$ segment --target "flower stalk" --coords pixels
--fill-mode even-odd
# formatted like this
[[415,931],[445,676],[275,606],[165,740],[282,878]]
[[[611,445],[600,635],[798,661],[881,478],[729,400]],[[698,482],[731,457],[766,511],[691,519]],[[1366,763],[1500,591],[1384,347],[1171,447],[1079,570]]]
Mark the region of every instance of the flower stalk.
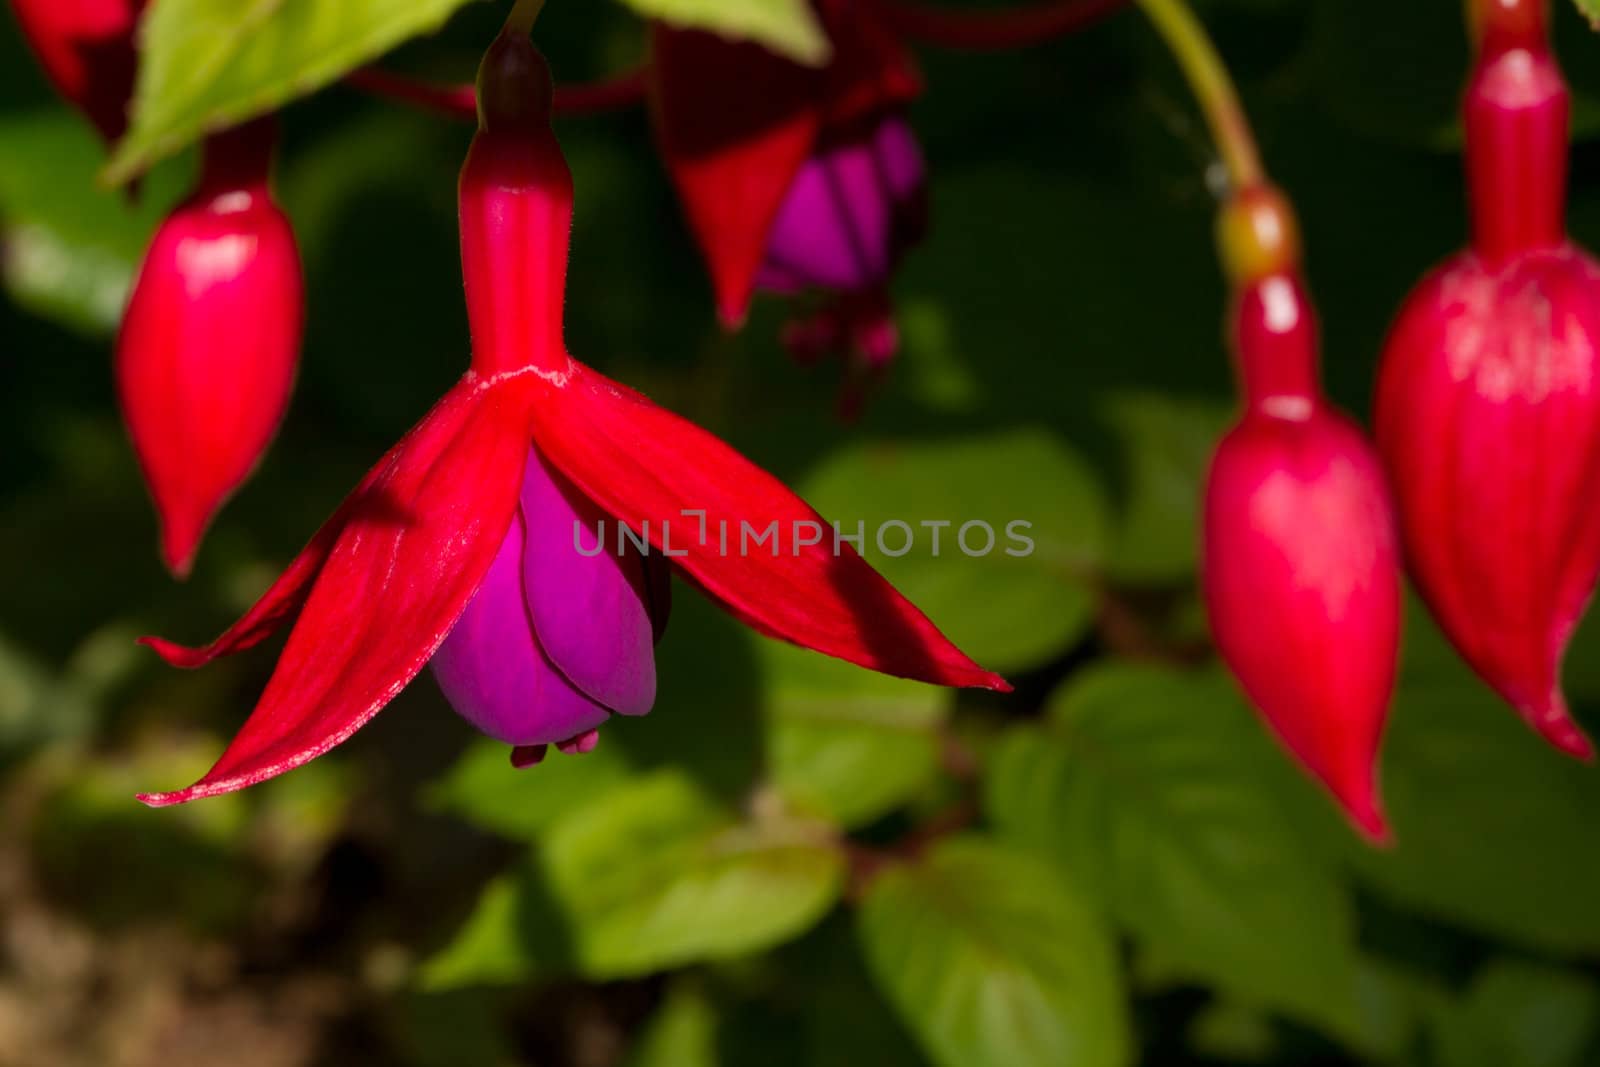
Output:
[[[474,84],[437,84],[372,67],[356,71],[345,78],[347,84],[363,92],[462,121],[477,123],[477,96]],[[553,113],[556,117],[580,117],[628,109],[643,104],[647,90],[647,67],[640,65],[611,76],[594,81],[557,85],[554,92]]]
[[929,6],[909,0],[870,0],[875,12],[900,34],[924,43],[955,50],[978,52],[1005,51],[1036,45],[1083,30],[1124,7],[1128,0],[1047,0],[1004,9],[968,10]]
[[537,19],[544,7],[545,0],[517,0],[505,24],[506,31],[521,35],[530,34]]
[[1137,0],[1178,62],[1205,117],[1233,189],[1244,189],[1260,184],[1264,179],[1263,167],[1250,125],[1231,77],[1204,28],[1185,0]]

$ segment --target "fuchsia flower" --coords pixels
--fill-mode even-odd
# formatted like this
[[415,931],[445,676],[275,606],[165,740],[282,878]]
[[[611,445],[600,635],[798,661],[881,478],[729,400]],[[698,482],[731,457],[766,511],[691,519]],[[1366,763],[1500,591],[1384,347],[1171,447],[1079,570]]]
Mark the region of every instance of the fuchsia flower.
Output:
[[561,317],[572,203],[571,177],[549,125],[551,85],[543,60],[527,40],[504,33],[487,54],[479,80],[480,128],[463,171],[460,188],[463,261],[474,350],[468,374],[375,468],[262,599],[221,638],[200,650],[149,640],[171,663],[192,667],[257,643],[297,613],[285,647],[256,709],[212,770],[188,789],[141,798],[159,806],[242,788],[300,765],[352,736],[429,662],[458,712],[513,747],[518,763],[535,762],[548,742],[583,752],[594,744],[593,730],[612,713],[642,714],[654,696],[651,639],[666,615],[660,574],[634,556],[587,559],[575,549],[572,520],[606,516],[646,535],[692,582],[757,630],[873,669],[941,684],[1007,689],[1005,681],[970,661],[849,547],[820,543],[778,553],[719,551],[718,537],[665,541],[663,522],[682,527],[684,509],[703,511],[706,524],[821,522],[805,502],[715,438],[574,360],[564,349]]
[[1566,239],[1564,217],[1569,96],[1548,42],[1543,4],[1534,0],[1497,0],[1479,5],[1481,44],[1464,105],[1473,229],[1472,247],[1432,272],[1408,300],[1386,344],[1376,400],[1377,435],[1399,499],[1410,570],[1438,621],[1465,659],[1553,745],[1576,756],[1591,758],[1593,747],[1570,716],[1559,684],[1563,652],[1600,574],[1600,285],[1600,266]]
[[1240,196],[1224,226],[1256,227],[1283,251],[1268,256],[1261,269],[1234,270],[1238,292],[1233,336],[1246,408],[1218,449],[1209,475],[1204,518],[1204,587],[1217,648],[1271,727],[1303,765],[1329,789],[1355,825],[1375,840],[1389,835],[1376,789],[1375,763],[1396,674],[1400,607],[1399,563],[1391,507],[1379,461],[1359,429],[1330,406],[1317,384],[1316,315],[1301,281],[1288,206],[1275,194],[1255,190]]
[[83,111],[108,142],[119,138],[127,126],[127,103],[132,93],[137,66],[133,32],[146,0],[12,0],[12,6],[25,37],[57,91]]
[[164,221],[148,249],[123,318],[114,357],[122,414],[160,518],[162,553],[169,568],[180,577],[189,573],[204,530],[218,509],[251,472],[275,434],[287,406],[296,371],[303,319],[304,281],[291,224],[272,200],[268,184],[274,136],[271,121],[261,121],[208,139],[197,190]]
[[883,369],[898,347],[886,286],[904,250],[921,236],[926,220],[925,172],[921,151],[903,113],[920,91],[921,81],[901,44],[861,4],[822,0],[816,6],[835,48],[831,64],[821,71],[799,66],[751,44],[729,42],[710,33],[655,27],[653,49],[656,119],[662,152],[710,268],[720,317],[730,328],[744,321],[754,290],[791,294],[818,292],[831,296],[815,313],[792,324],[785,337],[796,355],[809,360],[829,351],[853,352],[867,369]]

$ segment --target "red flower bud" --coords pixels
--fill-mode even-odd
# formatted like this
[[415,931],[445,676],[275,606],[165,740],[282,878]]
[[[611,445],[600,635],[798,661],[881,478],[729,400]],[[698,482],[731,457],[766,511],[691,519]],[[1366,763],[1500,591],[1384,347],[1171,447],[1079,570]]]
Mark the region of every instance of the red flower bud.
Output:
[[1464,658],[1552,744],[1585,759],[1593,748],[1570,717],[1559,685],[1563,651],[1600,574],[1600,514],[1593,505],[1600,483],[1600,398],[1596,345],[1600,343],[1600,267],[1565,240],[1563,222],[1568,95],[1547,44],[1542,4],[1525,0],[1479,0],[1481,48],[1464,107],[1468,140],[1467,165],[1473,205],[1473,248],[1433,272],[1409,298],[1386,344],[1376,401],[1378,439],[1401,505],[1402,526],[1411,572],[1436,617]]
[[146,0],[11,0],[24,36],[57,91],[85,113],[108,141],[118,139],[126,127],[128,102],[133,88],[137,64],[133,32]]
[[561,329],[574,194],[572,176],[550,125],[553,85],[546,61],[528,40],[504,33],[485,54],[478,77],[479,134],[474,138],[459,180],[459,208],[463,269],[473,347],[473,370],[486,375],[534,366],[548,372],[561,372],[568,362]]
[[229,495],[245,480],[272,439],[286,407],[295,373],[303,321],[304,285],[291,224],[271,199],[267,183],[273,136],[270,124],[254,124],[208,140],[203,171],[196,193],[164,221],[146,253],[123,320],[114,360],[122,412],[160,519],[163,558],[179,577],[188,574],[206,526]]
[[[1314,311],[1293,268],[1292,239],[1258,254],[1239,256],[1234,224],[1248,225],[1250,204],[1241,198],[1245,213],[1231,212],[1223,219],[1226,257],[1243,291],[1236,310],[1234,338],[1245,395],[1245,413],[1214,456],[1208,483],[1204,527],[1204,584],[1213,634],[1221,654],[1267,722],[1301,763],[1331,791],[1355,825],[1375,840],[1388,835],[1375,785],[1375,762],[1395,678],[1400,614],[1399,563],[1390,504],[1379,460],[1356,426],[1329,406],[1317,386]],[[1251,264],[1278,266],[1277,271],[1250,279]],[[1285,226],[1274,240],[1293,232]]]

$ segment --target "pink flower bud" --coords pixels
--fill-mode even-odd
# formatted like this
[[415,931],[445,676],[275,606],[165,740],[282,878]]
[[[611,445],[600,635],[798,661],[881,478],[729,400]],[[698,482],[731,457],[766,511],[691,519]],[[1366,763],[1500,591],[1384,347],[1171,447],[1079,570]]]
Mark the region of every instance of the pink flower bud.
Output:
[[206,143],[204,168],[196,193],[164,221],[147,251],[124,316],[116,350],[116,374],[122,413],[159,516],[163,558],[180,578],[189,572],[204,530],[229,495],[245,480],[274,436],[292,389],[303,323],[304,286],[299,258],[289,221],[271,199],[267,183],[273,136],[270,124],[255,124],[213,138]]
[[1595,345],[1600,344],[1600,267],[1566,241],[1563,227],[1569,97],[1548,45],[1541,0],[1496,0],[1479,4],[1480,52],[1464,104],[1474,240],[1472,248],[1429,275],[1407,301],[1386,344],[1375,403],[1379,442],[1401,505],[1402,527],[1411,573],[1442,627],[1469,664],[1557,748],[1580,757],[1592,757],[1592,746],[1570,717],[1559,685],[1565,646],[1600,575],[1600,391]]
[[1600,368],[1600,267],[1577,250],[1565,246],[1518,256],[1496,269],[1475,253],[1463,254],[1427,278],[1406,304],[1387,344],[1377,395],[1377,435],[1398,496],[1411,573],[1443,628],[1468,662],[1552,744],[1582,758],[1593,754],[1590,744],[1569,716],[1560,688],[1560,660],[1600,572]]
[[1360,830],[1377,840],[1388,837],[1375,783],[1376,756],[1395,679],[1400,611],[1399,567],[1390,504],[1378,460],[1357,426],[1330,408],[1315,386],[1315,329],[1312,310],[1295,275],[1279,272],[1248,285],[1238,306],[1235,337],[1246,396],[1246,413],[1217,450],[1208,482],[1204,529],[1204,583],[1213,633],[1220,652],[1272,729],[1306,768],[1325,784]]
[[133,35],[136,22],[145,4],[144,0],[11,0],[24,36],[56,90],[85,113],[108,141],[118,139],[127,125],[127,104],[133,90],[137,61]]

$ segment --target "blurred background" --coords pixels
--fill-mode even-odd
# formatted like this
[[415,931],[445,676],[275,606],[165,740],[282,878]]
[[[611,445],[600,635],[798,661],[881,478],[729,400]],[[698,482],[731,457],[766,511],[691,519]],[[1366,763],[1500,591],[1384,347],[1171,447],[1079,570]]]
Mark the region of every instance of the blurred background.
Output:
[[[144,240],[192,175],[192,157],[164,163],[130,199],[94,186],[102,150],[86,124],[50,94],[8,19],[0,24],[0,1065],[416,1065],[1025,1067],[1118,1064],[1412,1064],[1442,1067],[1576,1067],[1600,1063],[1600,776],[1548,750],[1456,662],[1421,612],[1412,611],[1382,776],[1399,846],[1370,851],[1282,756],[1212,659],[1195,586],[1195,514],[1205,461],[1231,410],[1204,135],[1169,60],[1138,15],[1126,12],[1077,38],[997,57],[921,52],[930,90],[913,114],[932,167],[933,230],[897,280],[904,358],[857,425],[834,419],[839,366],[796,367],[775,340],[786,309],[768,299],[740,336],[724,337],[641,111],[560,123],[579,189],[567,329],[573,353],[721,434],[839,520],[978,518],[1033,522],[1034,556],[871,558],[969,653],[1018,683],[1010,699],[901,684],[754,637],[680,584],[652,716],[609,723],[597,751],[522,772],[451,713],[427,675],[334,754],[249,792],[153,812],[132,794],[187,784],[219,754],[271,673],[274,645],[183,674],[132,643],[139,633],[208,639],[252,600],[370,465],[467,365],[453,185],[471,130],[336,87],[288,109],[278,188],[303,245],[311,305],[301,378],[289,418],[263,468],[222,514],[187,585],[174,584],[157,563],[154,520],[113,406],[109,339]],[[1454,107],[1467,58],[1455,0],[1215,0],[1200,6],[1243,85],[1270,168],[1300,206],[1334,396],[1363,414],[1386,320],[1422,271],[1464,240]],[[642,26],[618,6],[555,0],[539,28],[559,80],[597,78],[642,58]],[[1562,2],[1557,42],[1580,99],[1571,216],[1579,241],[1600,244],[1600,42]],[[406,46],[389,65],[446,81],[468,79],[501,11],[471,4],[436,38]],[[1567,680],[1579,717],[1600,728],[1600,630],[1590,623],[1571,652]]]

